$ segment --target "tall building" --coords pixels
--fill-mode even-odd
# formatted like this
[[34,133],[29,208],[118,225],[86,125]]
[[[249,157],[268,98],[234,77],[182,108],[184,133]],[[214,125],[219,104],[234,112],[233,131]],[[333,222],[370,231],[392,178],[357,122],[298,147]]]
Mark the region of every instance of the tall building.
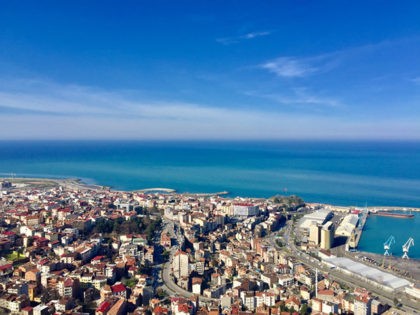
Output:
[[321,225],[318,224],[314,222],[314,223],[310,225],[309,234],[309,242],[313,244],[313,245],[317,245],[320,243],[321,239]]
[[180,250],[178,250],[175,254],[173,258],[172,264],[173,272],[174,276],[178,279],[189,276],[189,263],[188,254]]
[[236,217],[246,217],[258,215],[259,211],[259,207],[258,206],[251,203],[243,202],[239,202],[237,203],[233,203],[232,208],[232,215]]
[[334,224],[330,221],[329,221],[322,226],[321,233],[320,248],[325,249],[331,249],[332,245],[333,247],[334,237]]
[[354,314],[357,315],[371,315],[371,305],[372,299],[368,297],[361,297],[357,296],[354,301]]

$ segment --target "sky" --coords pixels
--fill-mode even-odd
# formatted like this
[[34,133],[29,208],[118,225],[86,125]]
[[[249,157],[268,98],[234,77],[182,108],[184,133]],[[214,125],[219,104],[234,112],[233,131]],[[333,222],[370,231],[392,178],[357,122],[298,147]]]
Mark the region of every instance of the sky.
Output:
[[0,139],[144,139],[148,140],[207,139],[245,140],[249,139],[420,140],[420,1],[414,1],[285,1],[218,0],[200,1],[106,1],[34,1],[0,1]]

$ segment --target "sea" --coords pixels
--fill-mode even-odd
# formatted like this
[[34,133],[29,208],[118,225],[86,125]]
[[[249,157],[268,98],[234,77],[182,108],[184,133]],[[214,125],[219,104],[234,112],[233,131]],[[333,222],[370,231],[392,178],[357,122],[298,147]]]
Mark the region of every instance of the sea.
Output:
[[358,247],[358,250],[380,254],[384,254],[384,243],[393,235],[395,239],[395,243],[392,244],[389,253],[394,256],[401,257],[403,256],[402,246],[408,241],[411,236],[414,240],[414,246],[410,247],[408,254],[410,258],[420,259],[420,213],[414,213],[414,218],[396,218],[376,216],[370,216],[366,222]]
[[[121,190],[133,190],[159,187],[175,189],[179,192],[208,193],[228,191],[230,197],[269,197],[277,194],[288,195],[298,195],[308,202],[315,202],[362,207],[366,206],[381,206],[420,207],[420,142],[397,141],[122,141],[0,141],[0,176],[33,177],[79,178],[87,183],[107,186]],[[399,240],[407,238],[405,234],[397,235],[407,229],[400,219],[378,218],[369,218],[366,226],[368,230],[376,227],[392,234]],[[388,234],[379,237],[379,233],[373,232],[371,237],[363,237],[361,241],[365,250],[372,251],[377,247],[382,248]],[[415,248],[420,249],[420,244],[413,247],[413,254],[420,259],[420,251],[416,254]],[[419,228],[419,213],[413,224]],[[417,231],[414,240],[420,242],[420,235]]]

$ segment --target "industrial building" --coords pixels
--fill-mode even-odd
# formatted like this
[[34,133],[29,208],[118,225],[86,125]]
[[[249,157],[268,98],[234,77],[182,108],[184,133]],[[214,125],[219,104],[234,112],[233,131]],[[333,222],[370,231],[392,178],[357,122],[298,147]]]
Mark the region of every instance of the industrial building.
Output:
[[320,243],[321,239],[321,231],[320,231],[322,226],[317,224],[311,224],[310,226],[309,239],[309,243],[313,245],[317,245]]
[[336,235],[341,236],[350,237],[355,229],[359,221],[359,219],[358,215],[354,214],[347,214],[343,219],[336,231]]
[[333,212],[327,209],[321,209],[314,212],[308,214],[304,216],[303,217],[300,222],[300,228],[308,233],[310,232],[310,226],[314,224],[323,225],[333,217]]
[[323,249],[327,250],[332,248],[334,241],[334,224],[330,221],[323,225],[320,231],[321,236],[320,239],[320,248]]
[[327,221],[324,225],[314,223],[310,225],[309,232],[309,243],[313,245],[318,246],[319,245],[321,249],[325,249],[327,250],[332,248],[334,241],[334,225],[331,221]]
[[331,266],[334,266],[338,269],[348,274],[362,279],[365,281],[371,281],[379,285],[383,289],[392,292],[398,289],[403,289],[410,286],[411,284],[408,280],[398,277],[394,275],[369,266],[363,264],[345,257],[335,257],[331,256],[322,260]]

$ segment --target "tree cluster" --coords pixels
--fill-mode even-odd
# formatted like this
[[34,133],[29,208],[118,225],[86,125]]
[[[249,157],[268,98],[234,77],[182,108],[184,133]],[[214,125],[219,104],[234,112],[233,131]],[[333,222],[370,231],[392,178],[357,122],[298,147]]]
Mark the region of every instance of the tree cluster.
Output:
[[161,222],[160,218],[156,220],[152,220],[147,216],[143,217],[135,217],[125,220],[121,217],[113,220],[107,219],[102,219],[97,222],[95,226],[94,231],[96,233],[111,234],[109,233],[120,234],[141,234],[145,233],[147,235],[147,239],[150,241],[152,240],[154,232],[158,229]]
[[298,196],[294,195],[288,196],[277,195],[271,198],[271,199],[275,204],[279,204],[284,207],[288,210],[295,210],[305,205],[305,203],[303,199]]

